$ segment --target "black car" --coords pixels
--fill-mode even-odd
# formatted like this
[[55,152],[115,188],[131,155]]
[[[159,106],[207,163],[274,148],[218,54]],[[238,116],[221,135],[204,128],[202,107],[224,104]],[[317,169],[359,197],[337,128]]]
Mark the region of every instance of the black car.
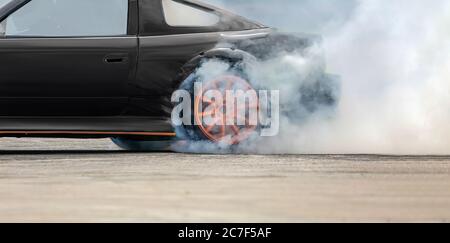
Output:
[[[265,58],[260,49],[303,47],[309,46],[315,37],[298,37],[277,33],[273,29],[206,4],[191,0],[9,0],[0,10],[0,137],[58,137],[81,138],[112,138],[118,145],[128,149],[136,149],[140,141],[157,141],[176,138],[175,130],[170,121],[171,95],[188,75],[206,58],[219,58],[234,63],[249,55],[258,59]],[[205,129],[199,131],[201,138],[213,140],[208,134],[200,134]],[[233,46],[221,46],[217,43],[233,43]]]

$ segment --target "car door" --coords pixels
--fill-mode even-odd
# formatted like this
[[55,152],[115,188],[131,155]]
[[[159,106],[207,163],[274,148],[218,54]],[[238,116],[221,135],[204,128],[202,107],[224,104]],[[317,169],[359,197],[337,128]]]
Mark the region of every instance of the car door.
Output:
[[119,116],[127,103],[129,81],[134,78],[137,58],[137,27],[134,20],[135,14],[136,0],[13,0],[12,10],[4,16],[0,24],[0,116]]

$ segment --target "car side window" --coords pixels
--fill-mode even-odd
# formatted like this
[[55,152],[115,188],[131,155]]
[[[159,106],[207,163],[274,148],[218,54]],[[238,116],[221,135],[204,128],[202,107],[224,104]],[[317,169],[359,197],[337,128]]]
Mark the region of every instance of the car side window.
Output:
[[217,15],[211,12],[193,7],[173,0],[162,0],[165,20],[168,25],[174,27],[208,27],[213,26],[219,23],[220,19]]
[[0,25],[0,32],[3,30],[5,36],[24,37],[62,37],[107,36],[121,36],[127,34],[128,16],[128,0],[32,0],[24,6],[5,19]]

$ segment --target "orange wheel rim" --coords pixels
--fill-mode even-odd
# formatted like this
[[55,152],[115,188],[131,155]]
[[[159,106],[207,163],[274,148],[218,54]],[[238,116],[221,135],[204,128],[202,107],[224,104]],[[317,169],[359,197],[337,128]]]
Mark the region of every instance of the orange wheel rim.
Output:
[[[248,82],[238,76],[230,75],[225,75],[217,78],[211,82],[207,82],[203,87],[201,94],[195,97],[194,110],[194,116],[200,130],[208,139],[214,142],[224,142],[230,144],[237,144],[249,138],[256,129],[257,125],[250,124],[248,112],[247,108],[259,110],[259,103],[258,99],[246,102],[245,106],[235,106],[233,110],[235,112],[224,112],[227,103],[226,98],[226,91],[230,90],[231,91],[241,90],[245,92],[252,90],[254,90]],[[210,90],[214,90],[219,91],[224,98],[222,104],[217,104],[203,95]],[[234,121],[238,120],[236,115],[243,111],[246,115],[245,120],[245,125],[226,125],[229,119]],[[206,124],[203,118],[206,116],[214,116],[213,120],[215,124]]]

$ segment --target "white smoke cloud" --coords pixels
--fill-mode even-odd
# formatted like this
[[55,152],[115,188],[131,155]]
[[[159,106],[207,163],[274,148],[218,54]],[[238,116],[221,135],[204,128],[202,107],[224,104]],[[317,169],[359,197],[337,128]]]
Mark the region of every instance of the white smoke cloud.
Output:
[[[338,153],[425,154],[450,154],[450,41],[450,2],[446,0],[425,1],[421,0],[360,0],[356,4],[351,16],[344,22],[325,34],[324,40],[329,72],[340,75],[342,80],[341,100],[332,117],[328,116],[329,110],[315,113],[306,120],[296,123],[284,118],[281,125],[281,133],[279,137],[252,140],[240,147],[240,152],[273,153]],[[288,90],[295,90],[298,80],[298,75],[307,72],[304,58],[293,55],[285,55],[264,63],[257,79],[267,82],[286,81],[280,89],[282,97],[295,98],[295,94],[290,94]],[[273,5],[266,1],[263,8],[268,9],[279,5],[274,0]],[[278,73],[283,73],[283,77],[273,76]]]
[[319,34],[325,34],[332,31],[342,25],[350,17],[357,5],[357,0],[202,0],[204,1],[223,8],[228,9],[238,14],[284,31],[305,32]]
[[[450,150],[450,68],[450,32],[448,28],[450,21],[450,2],[441,0],[427,2],[416,0],[397,0],[393,1],[383,0],[365,0],[361,2],[353,17],[340,29],[326,39],[326,48],[330,70],[342,76],[343,83],[342,98],[336,118],[329,122],[319,121],[299,130],[299,136],[312,138],[309,142],[297,143],[302,147],[299,151],[323,153],[378,153],[401,154],[448,154]],[[319,132],[320,136],[311,136]]]

